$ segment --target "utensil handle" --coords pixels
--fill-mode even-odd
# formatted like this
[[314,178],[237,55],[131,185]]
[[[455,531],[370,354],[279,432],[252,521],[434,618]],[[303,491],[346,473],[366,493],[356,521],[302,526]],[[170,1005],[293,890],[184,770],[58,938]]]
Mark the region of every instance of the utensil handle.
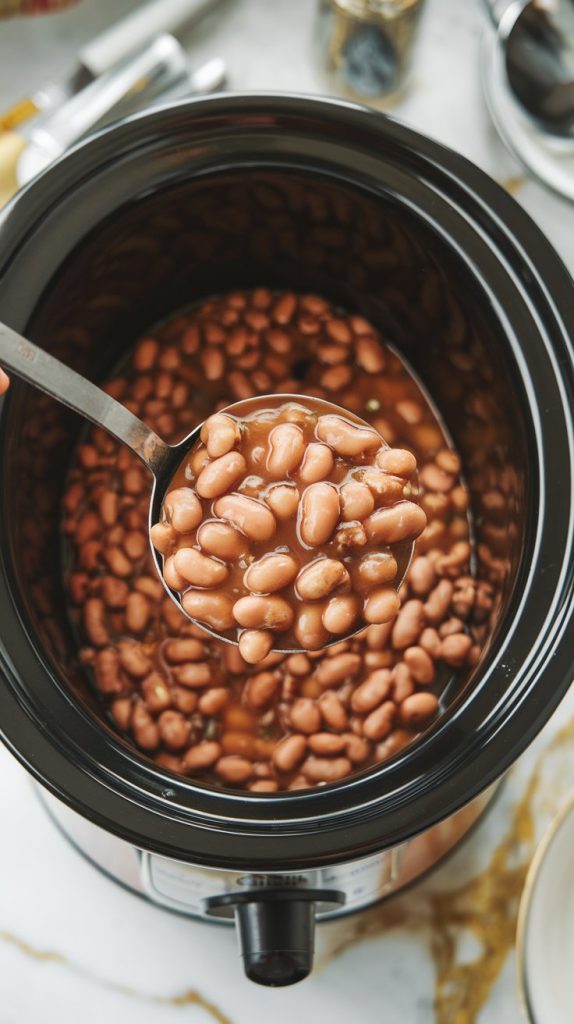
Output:
[[204,13],[213,4],[214,0],[152,0],[113,25],[83,47],[78,56],[80,63],[95,77],[112,68],[131,53],[144,45],[158,33],[169,32]]
[[0,365],[41,390],[105,430],[130,448],[155,476],[159,472],[164,461],[170,456],[171,448],[144,423],[127,409],[95,385],[6,325],[0,323]]
[[106,115],[110,113],[135,88],[144,89],[158,76],[171,84],[188,71],[187,55],[175,38],[168,34],[162,34],[118,67],[104,74],[73,97],[54,113],[46,117],[37,128],[32,127],[29,137],[30,141],[44,149],[54,159],[91,129]]

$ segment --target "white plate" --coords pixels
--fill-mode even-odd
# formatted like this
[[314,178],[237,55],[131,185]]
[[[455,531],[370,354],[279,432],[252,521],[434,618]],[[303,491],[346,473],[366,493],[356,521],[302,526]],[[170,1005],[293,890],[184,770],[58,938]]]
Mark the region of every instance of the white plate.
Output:
[[520,905],[517,933],[517,963],[521,992],[528,1017],[532,1024],[573,1024],[574,1020],[574,795],[553,821],[537,850],[528,873]]

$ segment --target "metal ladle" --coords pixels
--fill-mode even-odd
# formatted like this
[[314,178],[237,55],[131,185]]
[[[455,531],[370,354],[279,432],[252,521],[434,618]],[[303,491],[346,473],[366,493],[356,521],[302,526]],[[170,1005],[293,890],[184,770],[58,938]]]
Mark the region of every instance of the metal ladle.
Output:
[[[152,525],[160,521],[162,504],[176,471],[182,464],[187,454],[199,438],[203,423],[199,423],[182,441],[175,445],[169,445],[135,415],[101,389],[8,326],[0,323],[0,365],[106,431],[128,447],[143,463],[153,476],[148,524],[148,534]],[[202,622],[193,619],[184,611],[178,594],[169,587],[163,576],[161,558],[149,541],[156,570],[166,591],[183,614],[217,639],[234,644],[238,643],[212,630]],[[308,405],[315,400],[295,395],[268,396],[275,403],[280,396],[284,401],[299,401]],[[337,412],[368,427],[360,418],[329,403],[321,402],[330,406],[332,412]],[[404,578],[414,552],[414,542],[411,542],[398,587]],[[302,648],[290,648],[288,653],[299,653]],[[343,638],[338,637],[324,646],[330,646]],[[250,404],[248,400],[236,404],[242,407]],[[233,413],[235,406],[230,406],[227,411]],[[259,396],[256,401],[260,402],[266,396]],[[361,626],[350,635],[361,630]]]

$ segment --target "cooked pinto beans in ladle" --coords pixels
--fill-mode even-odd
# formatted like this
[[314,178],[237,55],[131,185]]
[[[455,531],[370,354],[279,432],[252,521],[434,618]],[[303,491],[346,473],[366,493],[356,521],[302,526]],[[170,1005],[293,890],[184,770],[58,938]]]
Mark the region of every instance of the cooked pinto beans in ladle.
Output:
[[[316,650],[352,635],[365,625],[389,622],[399,610],[398,589],[409,564],[413,542],[426,526],[426,514],[411,498],[415,458],[408,452],[389,448],[377,431],[354,415],[316,398],[281,395],[241,402],[199,424],[177,445],[171,446],[111,396],[7,326],[0,324],[0,360],[4,366],[99,426],[128,446],[154,475],[151,502],[152,542],[163,557],[163,578],[170,594],[189,617],[225,640],[238,643],[245,662],[261,662],[273,649],[291,651]],[[121,578],[121,558],[131,565],[122,551],[110,549],[107,556]],[[140,612],[133,601],[129,616],[137,623]]]
[[185,613],[225,641],[237,642],[244,661],[254,664],[267,657],[271,650],[296,652],[319,649],[349,637],[368,624],[384,624],[395,617],[400,604],[397,593],[411,558],[414,542],[426,525],[426,514],[416,502],[416,458],[408,451],[390,448],[375,429],[355,415],[319,398],[269,395],[241,401],[210,416],[176,472],[163,502],[160,520],[151,527],[151,541],[162,557],[164,582],[178,595]]

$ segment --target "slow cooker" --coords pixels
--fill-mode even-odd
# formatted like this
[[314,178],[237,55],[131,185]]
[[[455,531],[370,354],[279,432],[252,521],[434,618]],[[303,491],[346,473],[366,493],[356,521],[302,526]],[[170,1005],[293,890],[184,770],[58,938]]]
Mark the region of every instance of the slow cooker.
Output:
[[[291,96],[225,95],[154,110],[108,129],[71,152],[18,195],[0,222],[0,318],[98,381],[109,374],[145,327],[190,302],[233,288],[261,285],[318,292],[371,318],[392,340],[426,385],[461,455],[473,502],[477,570],[497,579],[497,603],[484,633],[480,663],[451,680],[442,696],[442,715],[418,740],[384,763],[333,785],[292,793],[248,794],[207,787],[162,770],[126,744],[104,718],[79,661],[61,582],[60,502],[67,465],[83,423],[16,380],[2,403],[0,431],[0,728],[5,742],[42,786],[51,813],[75,844],[110,875],[162,906],[205,919],[237,921],[246,974],[263,984],[288,984],[306,976],[311,966],[314,920],[358,910],[403,886],[442,857],[475,821],[498,779],[538,732],[570,685],[573,671],[573,533],[574,287],[547,240],[513,200],[467,160],[379,114],[345,103]],[[495,503],[483,503],[484,492],[499,495]]]

